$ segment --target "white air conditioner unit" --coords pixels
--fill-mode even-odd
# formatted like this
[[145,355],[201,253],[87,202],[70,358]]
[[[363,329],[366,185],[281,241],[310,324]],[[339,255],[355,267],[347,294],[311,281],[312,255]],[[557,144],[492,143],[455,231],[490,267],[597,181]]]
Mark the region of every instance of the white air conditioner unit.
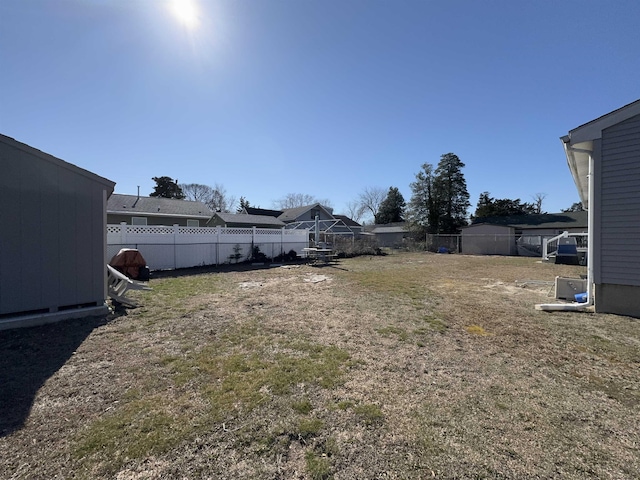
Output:
[[557,276],[555,279],[555,299],[561,299],[575,301],[575,294],[584,293],[587,291],[587,280],[579,278],[570,278]]

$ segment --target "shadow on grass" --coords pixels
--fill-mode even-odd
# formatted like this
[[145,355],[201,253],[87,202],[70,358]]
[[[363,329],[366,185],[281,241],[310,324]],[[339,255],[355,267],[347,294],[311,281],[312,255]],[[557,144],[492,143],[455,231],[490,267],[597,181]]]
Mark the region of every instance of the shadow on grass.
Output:
[[185,268],[166,270],[155,270],[151,272],[151,280],[161,278],[175,278],[210,273],[236,272],[260,270],[279,267],[284,265],[286,266],[303,265],[308,262],[303,259],[279,263],[259,262],[254,263],[250,262],[243,262],[235,264],[226,264]]
[[126,313],[121,311],[105,317],[88,317],[81,319],[68,320],[36,327],[0,331],[0,437],[6,436],[22,428],[29,414],[37,392],[52,375],[62,367],[93,330]]

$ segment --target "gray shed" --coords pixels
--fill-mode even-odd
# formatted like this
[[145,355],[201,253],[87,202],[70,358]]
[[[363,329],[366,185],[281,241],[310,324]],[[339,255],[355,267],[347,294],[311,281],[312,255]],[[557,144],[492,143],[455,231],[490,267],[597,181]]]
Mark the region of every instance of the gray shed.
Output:
[[[498,216],[475,219],[472,225],[462,228],[462,253],[480,255],[535,255],[536,251],[538,256],[542,255],[541,246],[543,241],[566,231],[570,233],[582,233],[587,231],[588,222],[586,212],[560,212],[562,213]],[[519,241],[535,247],[535,252],[519,252]]]
[[597,312],[612,313],[640,317],[640,99],[623,107],[569,131],[568,135],[561,137],[569,167],[584,206],[589,212],[589,274],[594,288],[595,308]]
[[399,248],[405,245],[406,238],[411,238],[411,233],[407,222],[397,222],[399,223],[383,224],[375,224],[367,227],[366,230],[375,236],[378,246],[382,247]]
[[107,297],[106,274],[106,205],[115,183],[6,136],[0,134],[0,163],[2,170],[0,181],[0,216],[3,224],[0,233],[0,329],[49,323],[62,319],[109,313],[105,301]]
[[515,236],[515,227],[508,225],[488,224],[478,224],[469,226],[462,229],[462,253],[474,255],[517,255]]

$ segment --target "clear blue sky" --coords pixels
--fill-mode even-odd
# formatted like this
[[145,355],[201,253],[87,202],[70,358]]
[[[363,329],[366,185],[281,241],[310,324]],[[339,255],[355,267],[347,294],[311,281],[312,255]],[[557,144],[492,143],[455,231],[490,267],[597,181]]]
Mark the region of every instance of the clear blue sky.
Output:
[[411,196],[410,184],[424,162],[436,165],[443,153],[454,152],[462,160],[473,213],[480,193],[488,190],[493,197],[531,201],[536,193],[547,194],[542,208],[553,213],[579,200],[558,138],[577,126],[640,98],[640,2],[636,0],[485,0],[193,0],[198,12],[195,24],[179,19],[166,0],[0,0],[0,132],[116,182],[117,193],[152,193],[154,176],[169,176],[183,183],[222,184],[229,195],[247,198],[252,205],[268,208],[288,193],[302,193],[329,199],[338,214],[367,187],[398,187],[408,202]]

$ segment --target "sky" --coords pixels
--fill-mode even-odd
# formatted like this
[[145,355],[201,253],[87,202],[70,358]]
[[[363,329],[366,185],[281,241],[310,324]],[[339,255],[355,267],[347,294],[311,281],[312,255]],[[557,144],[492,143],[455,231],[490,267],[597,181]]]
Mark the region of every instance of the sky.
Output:
[[155,184],[151,177],[167,176],[188,183],[222,186],[228,195],[263,208],[274,208],[287,194],[298,193],[328,200],[335,213],[348,213],[347,205],[366,189],[397,187],[408,203],[411,197],[411,184],[424,163],[436,166],[442,155],[451,152],[461,159],[473,214],[480,194],[531,202],[538,193],[544,195],[543,210],[556,213],[579,200],[559,138],[572,129],[640,98],[640,2],[633,0],[193,0],[131,0],[0,0],[0,133],[116,182],[115,193],[149,195]]

